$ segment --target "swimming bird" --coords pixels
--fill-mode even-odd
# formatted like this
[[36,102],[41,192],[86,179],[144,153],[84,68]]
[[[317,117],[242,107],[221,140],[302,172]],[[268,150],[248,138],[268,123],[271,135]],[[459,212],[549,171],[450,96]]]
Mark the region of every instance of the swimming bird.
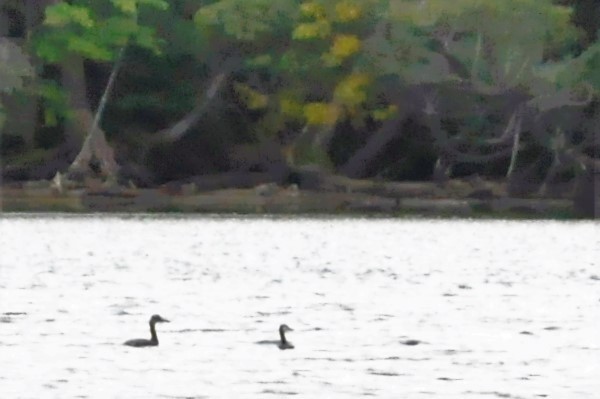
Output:
[[290,349],[294,349],[294,346],[289,342],[287,340],[285,336],[285,332],[292,331],[294,330],[285,324],[283,324],[279,326],[280,342],[278,346],[280,350]]
[[285,324],[281,324],[283,325],[280,325],[279,330],[280,340],[274,341],[272,340],[260,341],[256,343],[261,344],[276,344],[281,350],[290,349],[294,349],[294,346],[289,342],[287,340],[285,336],[285,332],[292,331],[294,330]]
[[159,344],[155,327],[155,323],[162,323],[170,321],[165,319],[158,315],[153,315],[149,322],[151,335],[151,339],[134,339],[124,342],[124,345],[135,347],[158,346]]

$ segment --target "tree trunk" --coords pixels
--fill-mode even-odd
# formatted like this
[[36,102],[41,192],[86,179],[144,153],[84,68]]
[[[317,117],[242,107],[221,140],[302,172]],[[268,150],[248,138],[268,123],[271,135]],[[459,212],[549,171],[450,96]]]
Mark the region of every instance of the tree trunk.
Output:
[[99,127],[94,128],[94,120],[87,97],[83,58],[73,55],[62,63],[62,83],[68,94],[70,107],[73,113],[72,117],[68,120],[66,128],[67,140],[74,144],[83,142],[79,153],[69,168],[70,175],[74,177],[82,177],[97,174],[93,167],[94,162],[98,162],[100,174],[106,177],[115,177],[118,171],[118,166],[114,157],[114,151],[107,142],[104,131]]
[[443,187],[448,181],[451,173],[452,165],[443,153],[438,158],[435,164],[432,178],[436,184]]
[[34,140],[37,118],[37,98],[34,96],[24,95],[27,101],[23,101],[23,98],[19,98],[7,95],[0,95],[2,97],[0,100],[4,108],[7,117],[4,126],[4,133],[21,137],[27,151],[34,147]]
[[333,136],[334,130],[333,126],[321,126],[305,125],[299,134],[282,147],[282,153],[289,167],[311,164],[315,164],[325,168],[331,168],[331,160],[328,154],[329,145]]
[[70,143],[82,145],[86,132],[91,125],[92,117],[86,94],[86,89],[83,59],[77,56],[73,56],[63,62],[61,66],[61,83],[67,94],[68,105],[72,113],[72,117],[67,119],[65,129],[67,139]]
[[[7,114],[10,116],[5,127],[6,131],[19,136],[23,138],[26,149],[32,149],[34,146],[34,140],[38,119],[38,96],[33,94],[28,94],[22,93],[26,101],[21,98],[12,98],[8,96],[5,101],[5,106],[8,110]],[[45,7],[49,4],[49,0],[28,0],[18,7],[20,12],[13,14],[24,18],[25,29],[22,36],[18,37],[11,37],[10,40],[25,50],[30,43],[30,39],[35,29],[42,23]],[[8,36],[10,24],[10,16],[4,13],[0,10],[0,37]],[[39,68],[42,64],[33,51],[25,51],[32,66]],[[30,87],[36,84],[35,80],[27,86]],[[20,25],[22,21],[14,21],[14,23]]]
[[575,186],[575,190],[573,200],[573,208],[574,212],[578,217],[591,218],[596,219],[600,217],[600,171],[593,167],[588,167],[581,174],[576,177]]
[[[57,0],[26,0],[24,3],[24,10],[26,30],[25,42],[30,44],[33,35],[43,22],[46,7],[57,3]],[[27,97],[27,111],[30,116],[28,118],[31,129],[24,137],[26,143],[29,148],[34,147],[34,141],[35,131],[38,126],[39,95],[32,95]],[[41,69],[43,62],[33,51],[29,52],[32,65],[36,68]],[[36,80],[32,84],[37,85]]]
[[381,128],[367,141],[366,145],[356,152],[345,164],[340,167],[340,172],[345,175],[351,178],[359,178],[364,177],[367,171],[369,163],[372,160],[382,152],[387,144],[395,138],[402,132],[398,125],[402,122],[400,118],[396,118],[385,122]]

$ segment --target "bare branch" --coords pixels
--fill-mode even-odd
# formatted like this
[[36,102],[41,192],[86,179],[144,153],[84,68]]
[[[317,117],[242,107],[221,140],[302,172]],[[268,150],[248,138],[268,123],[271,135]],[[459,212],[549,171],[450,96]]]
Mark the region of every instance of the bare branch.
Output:
[[511,177],[514,170],[516,166],[516,161],[518,153],[520,146],[520,136],[521,130],[520,126],[521,122],[519,120],[519,126],[518,130],[515,131],[513,138],[513,144],[511,154],[511,158],[509,166],[507,170],[506,177],[509,178]]
[[477,154],[462,152],[453,148],[446,148],[446,152],[450,155],[457,161],[469,163],[483,163],[501,159],[510,156],[512,153],[512,149],[511,147],[488,154]]
[[542,96],[537,97],[529,101],[529,105],[537,108],[541,112],[549,111],[556,108],[560,108],[566,106],[585,106],[592,101],[595,92],[589,83],[585,82],[584,86],[587,92],[585,99],[581,100],[574,99],[572,88],[566,88],[550,95]]
[[482,45],[482,35],[479,31],[477,35],[477,40],[475,46],[475,51],[471,72],[471,80],[475,80],[477,76],[477,72],[479,64],[480,57]]
[[518,70],[513,79],[513,84],[517,84],[523,73],[529,64],[530,62],[530,58],[528,57],[526,57],[520,68]]
[[484,144],[491,145],[506,144],[517,135],[520,135],[522,127],[522,120],[524,109],[525,109],[524,104],[520,104],[511,116],[503,133],[499,138],[486,140]]
[[186,134],[200,119],[211,102],[214,98],[221,87],[226,76],[226,74],[222,72],[215,76],[204,96],[202,101],[181,119],[168,129],[163,130],[158,133],[158,138],[167,141],[176,141]]
[[446,132],[441,126],[441,119],[437,110],[437,93],[429,93],[424,94],[425,106],[423,110],[426,117],[427,124],[441,152],[444,154],[448,161],[453,161],[477,163],[482,163],[504,158],[512,155],[515,156],[514,146],[506,148],[506,145],[510,143],[510,139],[519,136],[516,140],[520,140],[520,134],[522,126],[522,115],[524,110],[524,106],[520,105],[510,118],[503,134],[500,138],[484,141],[481,145],[490,146],[501,146],[502,148],[494,150],[489,153],[473,153],[460,150],[457,147],[462,144],[468,144],[467,140],[461,137],[455,138],[449,138]]
[[373,134],[366,144],[358,151],[343,165],[338,169],[346,176],[354,178],[363,177],[367,169],[368,162],[381,152],[390,141],[402,133],[402,130],[397,128],[400,122],[401,124],[402,118],[398,117],[398,118],[384,122],[382,127]]
[[430,91],[432,92],[427,93],[427,92],[423,94],[424,99],[425,103],[425,107],[423,109],[424,115],[434,115],[438,114],[437,107],[439,103],[439,93],[435,90]]

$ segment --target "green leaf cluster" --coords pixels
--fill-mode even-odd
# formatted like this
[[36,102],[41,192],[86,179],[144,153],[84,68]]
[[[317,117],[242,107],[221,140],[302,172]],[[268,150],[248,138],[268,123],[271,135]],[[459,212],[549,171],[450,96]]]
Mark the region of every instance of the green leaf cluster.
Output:
[[141,7],[147,6],[166,11],[168,3],[162,0],[106,0],[102,2],[89,0],[79,0],[71,3],[61,2],[45,9],[44,29],[37,35],[35,46],[37,54],[43,59],[52,63],[56,63],[66,59],[71,54],[76,54],[91,60],[103,62],[114,60],[119,49],[130,44],[138,46],[159,54],[163,43],[157,37],[153,27],[140,24],[138,16]]
[[71,111],[68,106],[67,93],[55,82],[51,80],[42,80],[38,86],[38,92],[43,103],[44,115],[43,124],[50,127],[58,125],[59,121],[64,118],[67,118],[71,116]]
[[226,35],[244,42],[259,40],[268,34],[272,34],[298,15],[297,1],[291,0],[254,0],[250,1],[240,0],[222,0],[213,2],[200,8],[194,16],[194,20],[201,31],[211,28],[218,28]]

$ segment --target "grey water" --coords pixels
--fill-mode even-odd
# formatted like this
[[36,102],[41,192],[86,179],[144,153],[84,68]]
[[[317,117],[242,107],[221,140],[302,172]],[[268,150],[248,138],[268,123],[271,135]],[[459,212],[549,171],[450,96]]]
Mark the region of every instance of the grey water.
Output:
[[[0,218],[0,398],[267,398],[296,397],[348,398],[368,396],[387,398],[598,398],[600,393],[600,307],[599,226],[598,222],[421,220],[315,218],[311,219],[212,217],[36,216],[23,215]],[[121,345],[128,338],[150,338],[148,319],[156,312],[172,322],[157,325],[159,347],[133,348]],[[295,330],[287,334],[296,349],[281,351],[274,345],[258,345],[260,340],[278,340],[277,327],[284,322]]]

